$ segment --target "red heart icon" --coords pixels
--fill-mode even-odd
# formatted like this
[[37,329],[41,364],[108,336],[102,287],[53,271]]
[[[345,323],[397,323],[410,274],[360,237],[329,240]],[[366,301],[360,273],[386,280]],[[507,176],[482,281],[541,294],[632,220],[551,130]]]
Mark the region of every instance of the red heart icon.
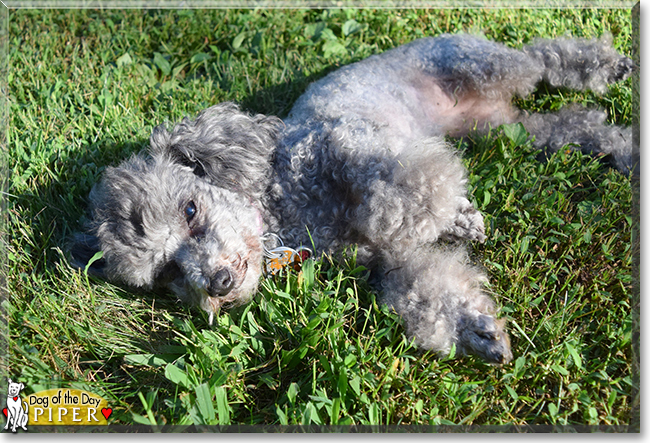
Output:
[[8,414],[8,412],[7,408],[3,408],[3,409],[2,411],[5,416],[9,415]]
[[16,397],[13,397],[14,402],[15,401],[19,400],[18,399],[17,395]]
[[105,418],[106,419],[108,419],[112,413],[112,408],[102,408],[101,411]]

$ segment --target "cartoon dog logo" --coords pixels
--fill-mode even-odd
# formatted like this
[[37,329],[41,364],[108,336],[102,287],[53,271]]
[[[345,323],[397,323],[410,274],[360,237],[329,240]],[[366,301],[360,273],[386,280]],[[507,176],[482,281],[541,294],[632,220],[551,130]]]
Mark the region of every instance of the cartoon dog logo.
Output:
[[11,431],[15,433],[17,427],[20,427],[27,432],[28,412],[28,404],[22,400],[19,394],[25,387],[23,383],[15,383],[10,379],[8,379],[9,386],[7,400],[7,407],[3,410],[8,420],[3,430],[7,430],[11,424]]

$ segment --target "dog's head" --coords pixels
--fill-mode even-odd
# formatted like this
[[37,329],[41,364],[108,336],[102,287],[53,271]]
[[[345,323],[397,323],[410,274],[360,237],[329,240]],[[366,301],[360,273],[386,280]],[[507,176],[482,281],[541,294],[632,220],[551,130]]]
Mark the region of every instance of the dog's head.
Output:
[[96,251],[103,251],[103,258],[91,266],[91,270],[103,277],[143,289],[166,285],[183,300],[197,304],[212,315],[223,305],[234,305],[246,302],[256,290],[261,271],[263,248],[262,242],[263,224],[259,202],[268,182],[271,168],[270,162],[280,121],[272,117],[246,115],[231,104],[223,104],[206,110],[193,121],[186,119],[169,132],[162,126],[155,129],[151,137],[150,157],[134,157],[117,167],[108,168],[90,194],[93,216],[89,233],[78,235],[72,249],[75,264],[82,269]]
[[20,392],[24,389],[24,384],[22,383],[16,383],[14,382],[10,379],[8,379],[8,397],[14,397],[18,396]]

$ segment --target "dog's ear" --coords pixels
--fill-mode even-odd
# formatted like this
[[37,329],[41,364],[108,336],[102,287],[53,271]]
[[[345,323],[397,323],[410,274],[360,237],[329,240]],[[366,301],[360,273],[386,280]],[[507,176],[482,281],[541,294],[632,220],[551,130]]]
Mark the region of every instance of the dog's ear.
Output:
[[[89,234],[76,233],[72,239],[69,249],[72,256],[71,264],[78,269],[84,270],[90,260],[94,257],[96,253],[100,251],[99,240],[95,235]],[[104,272],[105,262],[103,258],[98,259],[100,260],[95,260],[88,268],[88,273],[101,278],[105,278]]]
[[217,186],[237,192],[242,192],[255,199],[259,198],[266,188],[271,170],[271,158],[276,146],[277,137],[283,121],[276,117],[261,115],[249,115],[239,110],[238,106],[233,103],[227,102],[209,108],[200,113],[195,120],[185,119],[174,127],[171,133],[162,125],[155,128],[150,138],[150,153],[155,158],[162,157],[192,167],[196,174],[205,178]]

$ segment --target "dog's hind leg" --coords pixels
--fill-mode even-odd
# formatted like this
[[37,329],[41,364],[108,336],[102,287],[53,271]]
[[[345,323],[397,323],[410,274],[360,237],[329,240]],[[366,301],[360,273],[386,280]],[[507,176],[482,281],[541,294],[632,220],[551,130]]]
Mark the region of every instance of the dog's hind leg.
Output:
[[627,78],[633,72],[634,64],[630,59],[616,52],[612,45],[611,36],[607,35],[594,40],[561,38],[552,40],[539,40],[518,50],[508,48],[503,45],[472,36],[461,35],[457,36],[443,36],[428,41],[424,40],[414,42],[413,47],[418,49],[422,72],[431,75],[445,85],[446,92],[460,94],[474,92],[486,97],[492,97],[503,93],[524,96],[531,92],[542,79],[553,87],[563,87],[580,90],[592,90],[599,93],[605,93],[608,85]]
[[448,355],[453,345],[460,355],[474,354],[492,363],[508,363],[512,358],[509,338],[504,329],[505,320],[496,320],[493,301],[481,288],[487,279],[479,270],[469,264],[464,247],[431,247],[418,249],[405,259],[394,260],[385,256],[384,277],[381,283],[383,301],[401,315],[408,335],[413,338],[418,346],[435,351],[442,355]]
[[634,63],[628,58],[618,53],[612,46],[612,39],[610,35],[606,35],[598,39],[589,40],[581,39],[569,39],[541,40],[531,45],[524,47],[522,51],[544,68],[543,73],[543,80],[554,87],[564,87],[579,90],[590,90],[600,93],[605,93],[609,84],[625,79],[630,76],[634,68]]
[[556,113],[541,114],[537,113],[527,116],[522,116],[520,120],[528,131],[535,137],[533,143],[537,147],[546,151],[555,152],[570,144],[578,145],[583,153],[595,155],[604,155],[621,172],[628,173],[638,166],[638,159],[633,157],[633,145],[632,128],[605,124],[606,113],[602,111],[584,108],[577,106],[571,106],[563,109]]

